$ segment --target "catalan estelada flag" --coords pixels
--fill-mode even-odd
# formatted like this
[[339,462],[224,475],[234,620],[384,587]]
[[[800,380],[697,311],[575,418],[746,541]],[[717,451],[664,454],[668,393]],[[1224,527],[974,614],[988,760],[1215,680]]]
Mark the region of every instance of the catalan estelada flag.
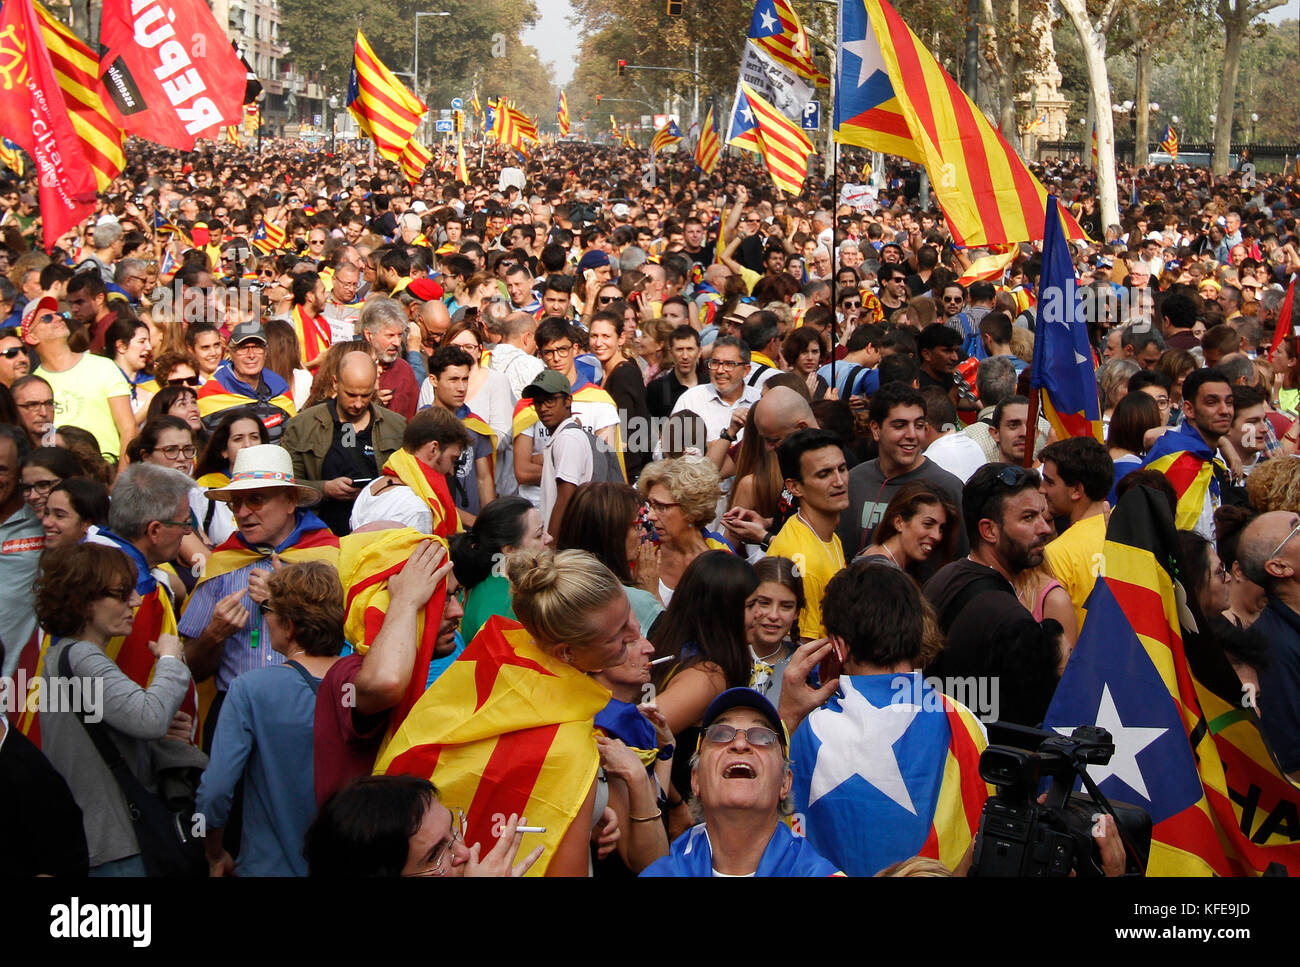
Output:
[[656,153],[671,145],[682,141],[683,137],[676,123],[671,120],[661,128],[656,130],[651,146],[652,153]]
[[558,124],[561,137],[567,137],[570,132],[570,119],[566,94],[562,89],[558,98],[556,111]]
[[816,150],[797,123],[792,121],[760,96],[747,84],[741,83],[734,112],[735,124],[729,143],[760,153],[765,161],[774,182],[779,189],[791,195],[801,194],[807,174],[808,157]]
[[466,812],[466,845],[481,844],[481,856],[494,846],[500,825],[513,813],[527,818],[528,824],[545,827],[547,831],[529,839],[530,845],[542,844],[544,851],[527,875],[543,875],[592,788],[599,762],[593,720],[609,701],[609,692],[586,675],[542,651],[518,623],[496,615],[488,621],[459,658],[426,691],[376,761],[376,774],[410,774],[432,779],[444,804]]
[[416,185],[433,159],[432,152],[416,138],[412,137],[401,154],[399,160],[399,165],[409,184]]
[[471,102],[471,106],[475,115],[477,116],[483,113],[480,100],[476,90],[472,93]]
[[23,176],[25,168],[21,148],[7,138],[2,138],[0,142],[0,161],[16,175]]
[[1173,161],[1177,161],[1179,146],[1179,139],[1177,133],[1169,123],[1159,146],[1170,155]]
[[823,707],[812,712],[792,735],[790,749],[796,810],[803,818],[803,831],[815,850],[848,875],[870,876],[900,860],[917,855],[935,858],[954,870],[973,842],[989,789],[978,774],[979,755],[988,744],[983,727],[970,710],[933,689],[917,671],[909,674],[841,675],[839,690]]
[[263,218],[260,222],[252,238],[252,245],[259,253],[264,255],[276,251],[284,246],[286,239],[286,232],[284,227]]
[[780,66],[814,82],[820,86],[829,85],[829,78],[816,67],[807,35],[798,16],[787,0],[757,0],[747,35],[748,40]]
[[720,154],[721,146],[714,108],[710,106],[700,133],[695,152],[695,160],[698,167],[707,175],[711,175],[716,167]]
[[374,140],[377,152],[388,161],[398,162],[426,110],[425,105],[409,91],[375,55],[362,32],[358,29],[354,49],[354,59],[350,75],[347,99],[348,108],[363,133]]
[[[358,654],[366,654],[382,627],[390,600],[389,581],[405,564],[422,543],[433,541],[447,546],[443,538],[422,534],[411,526],[343,537],[339,542],[338,571],[345,594],[345,635]],[[414,666],[406,692],[389,714],[389,737],[396,731],[425,690],[446,600],[446,579],[438,584],[424,609],[417,617],[417,646]]]
[[1208,524],[1197,525],[1221,503],[1221,488],[1214,474],[1215,452],[1204,440],[1194,426],[1186,422],[1178,427],[1162,434],[1145,456],[1141,469],[1158,470],[1166,476],[1177,496],[1176,527],[1181,530],[1208,530]]
[[1167,501],[1151,488],[1136,487],[1124,496],[1110,516],[1103,552],[1104,569],[1086,603],[1087,617],[1046,717],[1046,725],[1068,735],[1078,725],[1098,725],[1111,732],[1116,749],[1108,765],[1088,765],[1088,773],[1106,797],[1139,806],[1150,812],[1153,826],[1148,875],[1255,875],[1277,862],[1293,876],[1300,872],[1300,791],[1284,779],[1263,737],[1248,694],[1216,642],[1198,633],[1192,612],[1179,605],[1173,568],[1179,544]]
[[[845,0],[841,5],[836,93],[833,122],[836,140],[904,157],[925,166],[956,243],[971,246],[1043,239],[1046,191],[1012,149],[886,0]],[[1069,213],[1061,214],[1069,239],[1085,239],[1085,234]]]
[[260,394],[258,388],[253,387],[239,379],[227,361],[219,366],[212,378],[199,389],[198,403],[201,416],[206,419],[227,409],[250,405],[262,400],[278,409],[279,413],[259,413],[265,426],[275,434],[275,428],[291,419],[297,412],[288,384],[277,374],[268,368],[263,370],[261,379],[266,388],[266,393]]
[[1058,439],[1074,436],[1090,436],[1102,443],[1102,415],[1098,397],[1095,368],[1075,272],[1059,218],[1062,209],[1054,195],[1048,195],[1045,212],[1043,257],[1037,303],[1037,322],[1030,385],[1039,391],[1043,414],[1054,428]]

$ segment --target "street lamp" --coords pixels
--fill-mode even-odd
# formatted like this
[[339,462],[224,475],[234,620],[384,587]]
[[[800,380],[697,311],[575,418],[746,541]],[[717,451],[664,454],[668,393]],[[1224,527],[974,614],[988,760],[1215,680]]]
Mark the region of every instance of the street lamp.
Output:
[[1250,114],[1251,126],[1251,135],[1250,140],[1253,145],[1255,141],[1255,127],[1259,119],[1259,115],[1255,113]]
[[328,106],[330,110],[330,129],[331,133],[330,146],[330,154],[334,156],[336,148],[335,143],[336,137],[335,133],[337,117],[337,111],[339,103],[337,95],[331,95],[328,100]]

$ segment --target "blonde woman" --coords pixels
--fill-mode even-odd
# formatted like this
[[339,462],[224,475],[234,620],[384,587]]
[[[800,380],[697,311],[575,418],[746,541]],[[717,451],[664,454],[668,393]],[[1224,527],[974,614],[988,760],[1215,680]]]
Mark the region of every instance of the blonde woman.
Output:
[[679,458],[656,461],[645,467],[636,483],[648,506],[647,518],[654,528],[656,541],[659,546],[659,598],[667,608],[682,575],[696,557],[709,550],[724,550],[735,554],[734,548],[723,536],[706,528],[715,518],[721,493],[718,471],[708,459],[697,456],[684,456]]

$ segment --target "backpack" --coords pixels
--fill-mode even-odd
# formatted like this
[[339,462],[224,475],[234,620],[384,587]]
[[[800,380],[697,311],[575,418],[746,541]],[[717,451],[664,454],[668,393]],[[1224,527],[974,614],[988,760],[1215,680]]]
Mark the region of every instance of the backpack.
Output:
[[572,427],[582,431],[586,436],[592,452],[592,476],[590,482],[605,482],[610,481],[622,483],[627,482],[616,452],[602,439],[579,423],[566,423],[560,430]]

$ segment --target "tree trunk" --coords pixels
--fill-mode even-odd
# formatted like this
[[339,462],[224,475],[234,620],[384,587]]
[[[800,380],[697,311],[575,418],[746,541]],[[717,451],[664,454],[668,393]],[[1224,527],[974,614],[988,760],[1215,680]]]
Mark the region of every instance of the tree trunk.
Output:
[[1097,197],[1103,228],[1119,224],[1117,180],[1114,144],[1113,117],[1111,110],[1111,91],[1106,65],[1107,42],[1104,32],[1099,32],[1090,20],[1085,0],[1059,0],[1062,9],[1070,19],[1079,36],[1089,81],[1089,86],[1096,120],[1098,143]]
[[1136,71],[1136,79],[1134,103],[1135,133],[1134,166],[1145,166],[1148,161],[1148,147],[1150,139],[1150,116],[1149,109],[1150,83],[1150,71],[1152,50],[1149,42],[1139,40],[1135,51]]
[[1249,11],[1245,8],[1249,0],[1236,0],[1229,6],[1226,2],[1219,5],[1225,26],[1224,66],[1216,113],[1212,173],[1216,175],[1223,175],[1228,173],[1235,94],[1238,81],[1242,46]]

